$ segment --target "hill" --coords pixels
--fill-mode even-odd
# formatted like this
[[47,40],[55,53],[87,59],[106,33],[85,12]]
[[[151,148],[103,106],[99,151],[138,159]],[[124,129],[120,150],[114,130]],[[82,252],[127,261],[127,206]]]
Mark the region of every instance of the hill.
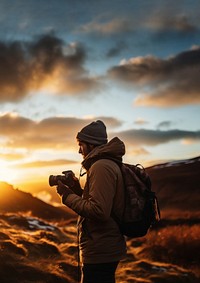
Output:
[[[195,158],[186,160],[176,161],[160,164],[146,168],[146,169],[150,176],[152,181],[152,188],[157,194],[160,204],[161,210],[197,211],[199,211],[200,195],[200,156]],[[74,215],[71,210],[64,207],[55,207],[42,201],[28,193],[13,188],[13,186],[4,182],[0,182],[0,211],[5,212],[27,212],[31,211],[33,215],[47,219],[57,218],[59,219],[72,217]]]
[[[200,222],[197,216],[199,212],[200,170],[200,157],[192,159],[161,164],[147,168],[153,183],[153,190],[157,192],[163,217],[158,226],[152,228],[145,237],[133,239],[127,239],[128,254],[125,260],[121,262],[117,271],[117,283],[124,283],[132,282],[161,283],[197,283],[200,279],[200,273],[199,269],[200,259],[198,251],[200,240]],[[52,206],[34,197],[30,193],[26,193],[14,188],[10,185],[0,182],[0,279],[0,283],[29,283],[33,282],[40,283],[73,283],[77,282],[78,271],[77,266],[77,241],[75,216],[71,211],[64,208]]]
[[178,210],[183,212],[188,211],[199,212],[200,196],[200,156],[195,158],[186,160],[176,161],[166,163],[157,165],[147,168],[147,172],[148,172],[151,178],[152,182],[152,189],[157,192],[161,210]]
[[28,193],[13,188],[13,186],[8,184],[4,182],[0,182],[0,212],[12,212],[17,213],[21,212],[25,213],[29,213],[34,216],[44,219],[51,220],[57,220],[55,219],[62,220],[68,220],[74,217],[74,213],[70,210],[63,206],[64,207],[55,207],[42,201]]

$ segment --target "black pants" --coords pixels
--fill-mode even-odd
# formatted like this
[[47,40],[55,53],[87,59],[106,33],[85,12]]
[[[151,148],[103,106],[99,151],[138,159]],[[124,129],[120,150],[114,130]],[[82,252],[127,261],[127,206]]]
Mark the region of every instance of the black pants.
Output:
[[110,263],[91,264],[84,264],[82,268],[82,276],[81,283],[115,283],[115,273],[117,266],[119,262],[108,262]]

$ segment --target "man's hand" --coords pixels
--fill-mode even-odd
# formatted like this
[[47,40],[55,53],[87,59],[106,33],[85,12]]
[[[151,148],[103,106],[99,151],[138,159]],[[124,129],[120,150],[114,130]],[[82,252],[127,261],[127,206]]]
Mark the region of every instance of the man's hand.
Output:
[[73,182],[74,182],[72,187],[71,188],[75,194],[76,194],[81,197],[83,193],[83,190],[80,185],[78,178],[74,177]]
[[57,187],[57,193],[62,197],[62,201],[63,203],[69,194],[73,194],[74,192],[66,185],[64,185],[59,179]]

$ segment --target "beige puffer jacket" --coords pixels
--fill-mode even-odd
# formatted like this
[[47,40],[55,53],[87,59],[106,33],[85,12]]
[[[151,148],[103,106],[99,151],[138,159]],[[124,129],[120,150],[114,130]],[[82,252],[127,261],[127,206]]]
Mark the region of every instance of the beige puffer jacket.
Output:
[[126,253],[126,245],[124,237],[120,233],[118,225],[112,216],[113,214],[119,219],[122,217],[124,202],[123,185],[123,181],[120,169],[117,163],[107,158],[110,158],[120,162],[125,152],[124,143],[116,137],[109,142],[108,144],[97,147],[85,158],[82,164],[87,171],[87,180],[82,198],[74,194],[70,194],[66,199],[64,203],[80,215],[79,222],[79,241],[81,261],[85,263],[102,263],[118,261],[124,257]]

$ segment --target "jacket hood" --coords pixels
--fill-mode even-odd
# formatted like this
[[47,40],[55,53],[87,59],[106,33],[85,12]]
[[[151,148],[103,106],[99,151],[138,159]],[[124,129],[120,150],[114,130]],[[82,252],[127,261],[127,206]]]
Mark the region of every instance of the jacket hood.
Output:
[[107,144],[96,147],[88,154],[84,160],[83,159],[82,165],[87,171],[93,163],[99,159],[110,159],[116,162],[121,163],[122,163],[122,157],[125,153],[125,146],[123,142],[117,137],[115,137],[107,143]]

